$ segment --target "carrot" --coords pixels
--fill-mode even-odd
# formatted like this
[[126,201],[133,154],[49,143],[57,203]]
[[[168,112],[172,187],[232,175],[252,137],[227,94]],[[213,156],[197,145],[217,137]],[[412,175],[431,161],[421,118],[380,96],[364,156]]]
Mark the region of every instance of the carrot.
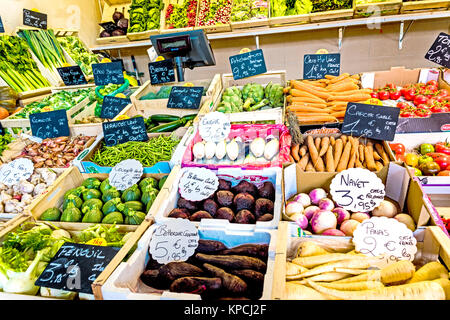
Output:
[[351,95],[361,93],[365,93],[370,94],[372,90],[370,89],[359,89],[357,90],[344,91],[338,92],[333,92],[332,94],[336,96],[340,96]]
[[314,113],[308,112],[296,112],[298,111],[294,112],[297,117],[304,117],[306,118],[312,116],[312,115],[317,116],[330,116],[330,114],[325,112],[316,113],[315,111]]
[[298,96],[292,95],[292,96],[288,102],[299,102],[304,103],[302,102],[311,103],[325,104],[325,102],[323,99],[317,98],[306,97],[302,96]]
[[289,86],[284,88],[283,89],[283,93],[285,94],[289,93],[289,92],[291,89],[291,87]]
[[307,151],[307,146],[303,144],[299,149],[299,152],[298,153],[300,157],[304,157],[302,156],[306,155]]
[[381,158],[381,157],[375,149],[373,152],[374,159],[376,160],[380,160]]
[[340,138],[342,139],[343,143],[344,147],[347,141],[347,135],[341,135]]
[[289,107],[313,107],[322,109],[326,109],[327,108],[326,104],[322,103],[318,103],[304,102],[291,102],[289,105]]
[[299,82],[302,84],[320,92],[326,92],[327,90],[325,88],[318,86],[313,85],[307,82],[306,83],[304,79],[303,81]]
[[293,163],[294,161],[295,163],[295,159],[291,156],[293,155],[289,154],[289,161]]
[[318,151],[319,151],[321,142],[321,138],[320,137],[316,137],[314,140],[314,144],[317,150]]
[[330,84],[332,84],[340,81],[350,76],[348,73],[344,73],[334,78],[330,79]]
[[332,253],[328,254],[323,254],[311,256],[302,257],[298,257],[292,260],[292,262],[299,265],[309,269],[314,268],[321,265],[350,259],[355,256],[354,260],[355,259],[360,259],[361,257],[366,258],[364,255],[355,255],[350,258],[348,254],[342,253]]
[[348,300],[445,300],[445,293],[440,284],[431,281],[427,281],[416,283],[397,286],[379,288],[377,289],[357,291],[343,291],[326,288],[312,281],[307,281],[308,285],[314,289],[325,295],[333,296],[339,299]]
[[411,261],[407,260],[402,260],[392,263],[388,264],[388,265],[381,269],[381,280],[383,284],[390,285],[404,282],[412,278],[415,272],[415,267]]
[[340,172],[346,169],[349,161],[350,159],[350,154],[352,146],[352,145],[350,141],[346,141],[348,142],[346,143],[340,159],[338,165],[336,169],[337,172]]
[[326,103],[328,107],[329,106],[347,106],[348,102],[346,101],[330,101]]
[[364,155],[365,161],[367,165],[367,169],[371,170],[372,171],[376,171],[377,168],[376,167],[375,161],[373,157],[373,148],[371,144],[371,142],[368,142],[366,146],[364,148]]
[[422,281],[432,280],[440,278],[448,279],[449,277],[447,269],[440,263],[438,261],[434,261],[428,263],[424,265],[415,272],[413,277],[410,279],[408,283],[412,283]]
[[332,115],[336,117],[345,117],[346,110],[341,111],[331,112],[331,116]]
[[353,102],[360,101],[364,101],[371,98],[370,94],[360,93],[361,94],[357,94],[346,96],[334,96],[332,95],[327,98],[330,100],[344,101]]
[[315,170],[313,165],[312,165],[311,161],[308,161],[308,162],[305,169],[306,172],[314,172],[317,170]]
[[305,116],[297,117],[299,121],[299,122],[303,123],[320,122],[336,122],[337,120],[337,118],[333,116],[329,115],[329,116],[320,115],[316,116],[310,115],[312,116]]
[[292,93],[290,92],[295,93],[290,97],[307,97],[313,99],[319,100],[320,101],[324,101],[323,99],[315,95],[303,90],[296,89],[294,88],[295,89],[291,89],[287,92]]
[[[358,282],[342,283],[336,284],[338,283],[318,283],[323,286],[327,288],[345,291],[358,291],[376,289],[383,288],[384,286],[381,282],[375,281],[365,281],[363,282]],[[310,280],[311,282],[311,279],[307,279]]]
[[385,152],[384,148],[380,143],[376,143],[375,146],[376,149],[380,155],[384,165],[388,165],[389,161],[389,157],[388,157],[386,152]]
[[295,161],[295,162],[299,162],[300,160],[298,152],[299,150],[299,144],[295,144],[291,145],[291,154]]
[[320,91],[321,88],[316,88],[300,82],[296,81],[297,82],[293,82],[293,84],[294,88],[300,90],[308,92],[314,95],[323,99],[328,99],[331,95],[323,89],[323,91]]
[[288,106],[289,110],[290,110],[294,112],[300,111],[298,112],[310,112],[315,113],[313,112],[324,113],[329,113],[332,111],[325,108],[320,108],[305,106]]
[[343,143],[342,139],[336,139],[333,159],[334,165],[334,170],[336,170],[338,164],[342,153],[343,147]]
[[355,74],[351,76],[350,77],[350,78],[359,80],[360,79],[360,75],[359,74]]
[[364,147],[366,147],[362,144],[360,144],[359,147],[359,159],[361,163],[364,162]]
[[330,75],[325,75],[324,77],[329,80],[331,80],[337,77],[338,76]]
[[333,154],[333,147],[330,145],[327,150],[326,155],[326,162],[325,160],[326,166],[326,171],[329,172],[335,172]]
[[[315,170],[322,172],[326,169],[324,169],[324,164],[322,158],[319,157],[317,149],[315,142],[311,136],[307,136],[307,143],[312,164],[313,164]],[[319,141],[319,146],[320,144],[320,139]],[[317,137],[316,140],[317,142]]]
[[313,86],[322,87],[322,88],[326,86],[326,84],[324,83],[316,82],[318,81],[303,80],[303,82],[309,84]]
[[305,155],[301,157],[300,161],[298,163],[299,168],[302,170],[306,170],[306,167],[310,158],[309,155],[310,154],[305,154]]
[[340,83],[333,86],[328,86],[327,89],[334,94],[336,92],[352,91],[360,89],[359,88],[359,86],[351,81],[347,81]]
[[326,107],[333,112],[338,112],[343,111],[345,112],[347,108],[347,106],[332,106],[330,107]]
[[321,158],[327,152],[330,141],[328,136],[324,137],[321,140],[319,155]]

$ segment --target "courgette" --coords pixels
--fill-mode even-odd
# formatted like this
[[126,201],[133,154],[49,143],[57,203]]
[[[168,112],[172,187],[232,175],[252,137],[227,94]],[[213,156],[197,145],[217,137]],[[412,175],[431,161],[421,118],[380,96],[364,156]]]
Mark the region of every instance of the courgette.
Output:
[[179,120],[180,118],[179,116],[173,115],[156,114],[151,116],[150,117],[150,118],[152,122],[161,123],[167,123]]
[[152,133],[170,132],[174,131],[180,127],[182,127],[187,121],[184,119],[180,119],[175,121],[163,124],[162,124],[151,129],[147,132]]
[[187,121],[192,120],[194,120],[196,118],[197,114],[189,114],[191,115],[186,115],[182,117],[182,119],[186,119]]

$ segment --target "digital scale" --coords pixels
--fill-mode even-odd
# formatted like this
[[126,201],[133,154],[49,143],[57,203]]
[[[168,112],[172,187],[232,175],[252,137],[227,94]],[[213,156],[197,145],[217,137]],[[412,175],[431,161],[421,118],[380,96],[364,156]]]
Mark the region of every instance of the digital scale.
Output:
[[183,32],[160,35],[150,36],[152,44],[158,55],[162,56],[165,58],[170,58],[174,60],[178,82],[184,81],[184,69],[186,68],[193,69],[197,67],[208,66],[213,66],[216,64],[213,52],[210,44],[203,30],[195,30]]

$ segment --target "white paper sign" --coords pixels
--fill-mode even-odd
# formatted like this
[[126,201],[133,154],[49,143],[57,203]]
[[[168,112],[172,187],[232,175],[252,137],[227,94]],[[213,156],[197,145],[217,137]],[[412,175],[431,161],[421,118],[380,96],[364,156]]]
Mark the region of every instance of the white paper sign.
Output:
[[133,159],[129,159],[122,161],[113,167],[109,175],[109,181],[110,185],[117,188],[117,190],[122,191],[138,183],[142,176],[143,172],[143,168],[142,164],[138,161]]
[[223,140],[227,138],[230,132],[231,128],[230,120],[228,116],[221,112],[213,112],[205,115],[201,120],[199,126],[199,133],[203,140],[208,141],[214,142],[218,142]]
[[411,230],[406,227],[406,225],[392,218],[382,217],[372,217],[372,218],[365,220],[360,224],[358,225],[353,234],[353,241],[355,245],[355,250],[369,256],[373,256],[376,257],[385,254],[385,258],[389,261],[409,260],[413,262],[417,249],[416,244],[417,242]]
[[180,180],[179,187],[179,192],[182,197],[187,200],[194,201],[200,201],[206,199],[212,195],[218,188],[219,183],[218,178],[214,172],[208,169],[204,168],[187,168],[184,173]]
[[342,171],[333,178],[330,187],[330,194],[337,205],[353,212],[370,212],[379,205],[385,196],[385,187],[380,178],[377,177],[376,174],[366,169],[358,168],[353,168]]
[[26,180],[33,174],[34,168],[33,162],[29,159],[25,158],[20,158],[13,161],[3,165],[0,170],[0,182],[1,182],[8,186],[11,186],[18,183],[22,180]]
[[174,261],[186,261],[189,257],[193,255],[198,245],[199,236],[198,231],[194,224],[186,219],[176,218],[178,219],[172,219],[162,223],[157,226],[152,236],[149,247],[149,253],[157,262],[163,264]]

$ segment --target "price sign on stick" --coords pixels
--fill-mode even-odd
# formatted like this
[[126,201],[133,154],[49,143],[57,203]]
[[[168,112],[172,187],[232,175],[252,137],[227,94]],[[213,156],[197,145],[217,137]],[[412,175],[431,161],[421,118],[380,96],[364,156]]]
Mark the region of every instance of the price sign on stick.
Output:
[[443,32],[441,32],[436,39],[431,47],[427,52],[425,56],[426,59],[433,62],[450,69],[450,35]]
[[179,192],[181,196],[185,199],[192,201],[200,201],[206,199],[212,195],[217,190],[218,186],[218,178],[214,172],[208,169],[204,168],[189,168],[184,171],[183,175],[180,180],[179,187]]
[[310,54],[304,55],[303,70],[303,79],[322,79],[326,75],[330,75],[339,76],[340,72],[340,53],[334,54]]
[[175,82],[175,75],[173,62],[172,58],[160,61],[152,62],[149,63],[149,68],[150,80],[152,85],[171,82]]
[[198,246],[199,235],[197,229],[193,223],[186,219],[177,218],[172,220],[172,219],[157,225],[150,242],[149,248],[149,252],[156,261],[162,264],[174,261],[185,261],[194,254],[195,250]]
[[11,186],[17,184],[22,180],[28,179],[32,174],[34,170],[34,166],[32,161],[28,159],[24,158],[20,158],[13,161],[3,165],[0,169],[0,182],[8,186]]
[[56,68],[66,86],[81,85],[86,84],[88,83],[81,69],[78,65],[74,66]]
[[101,118],[108,119],[112,119],[116,117],[125,107],[131,103],[131,102],[130,98],[122,98],[111,96],[105,96],[103,100],[102,108],[101,113]]
[[106,85],[110,83],[117,84],[123,84],[125,80],[124,79],[123,71],[122,66],[122,61],[115,61],[108,63],[100,63],[92,64],[93,75],[94,77],[95,85],[100,86]]
[[23,23],[24,25],[38,28],[43,29],[47,29],[47,14],[42,13],[25,9],[23,9]]
[[355,245],[355,250],[369,256],[375,257],[383,255],[388,262],[391,261],[408,260],[413,261],[417,249],[416,245],[417,241],[412,232],[406,225],[392,218],[382,217],[373,217],[364,221],[358,225],[353,234],[353,241]]
[[199,127],[199,133],[203,140],[207,141],[218,142],[223,140],[227,138],[230,132],[231,128],[230,120],[228,116],[221,112],[214,112],[206,114],[201,120]]
[[31,114],[29,117],[31,129],[33,136],[43,139],[52,138],[70,135],[70,131],[67,118],[67,111],[63,109],[60,110],[50,111]]
[[193,87],[177,86],[173,86],[170,93],[167,104],[167,108],[195,109],[198,109],[200,106],[203,93],[205,87]]
[[129,159],[122,161],[113,167],[109,175],[109,179],[110,185],[117,188],[117,190],[122,191],[138,183],[142,176],[143,172],[143,168],[142,164],[138,161],[133,159]]
[[3,23],[1,17],[0,18],[0,33],[4,33],[5,31]]
[[330,192],[337,205],[353,212],[369,212],[379,205],[385,196],[385,187],[380,178],[377,177],[376,174],[366,169],[358,168],[351,168],[338,173],[333,179],[330,186]]
[[230,64],[234,80],[242,79],[260,74],[268,72],[267,70],[262,49],[258,49],[252,51],[232,56],[229,57]]

